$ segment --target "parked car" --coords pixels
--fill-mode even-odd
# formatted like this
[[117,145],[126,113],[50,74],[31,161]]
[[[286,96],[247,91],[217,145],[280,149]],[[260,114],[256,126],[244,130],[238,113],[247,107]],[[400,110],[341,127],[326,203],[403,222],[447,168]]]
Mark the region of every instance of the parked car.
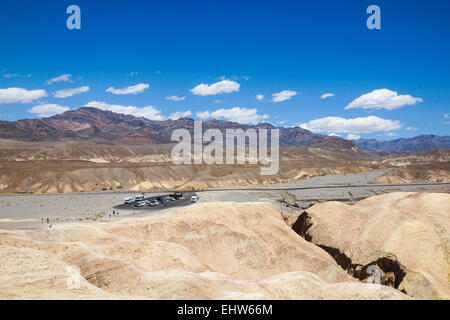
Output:
[[124,198],[124,203],[127,204],[131,204],[133,202],[133,198],[131,197],[126,197],[128,198]]
[[139,195],[135,197],[135,201],[142,201],[144,199],[144,195]]
[[135,202],[134,206],[137,207],[142,207],[146,205],[145,201],[138,201],[140,202]]
[[191,203],[194,203],[198,201],[198,197],[196,195],[192,195],[194,196],[191,196]]

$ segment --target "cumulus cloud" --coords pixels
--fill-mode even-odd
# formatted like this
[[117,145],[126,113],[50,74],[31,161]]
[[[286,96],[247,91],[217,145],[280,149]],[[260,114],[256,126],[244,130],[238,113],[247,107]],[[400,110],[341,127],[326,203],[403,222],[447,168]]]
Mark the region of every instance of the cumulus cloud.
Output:
[[319,98],[324,99],[325,99],[329,97],[333,97],[335,95],[332,93],[326,93],[324,94]]
[[211,95],[215,95],[219,94],[235,92],[239,91],[240,85],[240,84],[235,81],[225,79],[217,82],[210,85],[202,83],[190,90],[194,95],[206,96]]
[[409,95],[398,95],[398,92],[392,91],[388,89],[379,89],[363,95],[353,101],[348,105],[344,108],[347,109],[359,108],[366,109],[382,109],[391,110],[395,109],[400,108],[407,105],[414,105],[424,101],[420,98],[416,98]]
[[380,118],[375,116],[370,116],[366,117],[361,117],[348,119],[340,117],[329,117],[321,118],[309,121],[309,122],[300,124],[300,127],[315,132],[329,132],[352,133],[369,133],[396,130],[402,127],[401,123],[399,121]]
[[8,78],[19,77],[20,75],[16,73],[12,73],[12,74],[10,73],[6,73],[8,74],[4,74],[4,78]]
[[87,107],[91,107],[114,112],[116,113],[132,115],[138,117],[143,117],[152,120],[163,120],[165,119],[161,113],[161,111],[152,106],[148,106],[139,108],[134,106],[113,105],[105,102],[95,101],[91,101],[84,106]]
[[225,101],[218,99],[216,99],[215,101],[214,99],[214,103],[219,104],[221,104]]
[[263,101],[264,99],[264,95],[262,94],[258,94],[257,93],[256,98],[258,101]]
[[59,76],[46,81],[46,84],[49,85],[53,83],[62,82],[72,82],[71,78],[71,74],[64,74]]
[[389,132],[387,135],[391,137],[397,136],[397,133],[393,132]]
[[22,76],[22,75],[15,73],[7,73],[3,75],[3,77],[8,79],[11,78],[18,77],[31,78],[31,74],[28,73],[28,74]]
[[140,83],[135,85],[126,87],[121,89],[117,89],[113,87],[110,87],[106,89],[106,92],[109,92],[117,95],[136,94],[141,93],[148,88],[149,88],[149,85],[144,83]]
[[70,108],[63,106],[62,106],[55,104],[41,104],[43,105],[39,105],[35,106],[28,110],[28,112],[35,114],[39,117],[48,117],[65,112],[66,111],[70,110]]
[[258,110],[255,108],[246,108],[234,107],[230,109],[219,109],[210,113],[211,117],[216,118],[223,118],[230,121],[246,124],[256,124],[262,121],[261,120],[269,118],[269,115],[262,115],[258,114]]
[[415,131],[418,129],[414,127],[409,126],[411,127],[407,127],[406,130],[409,131]]
[[358,135],[352,134],[348,134],[346,138],[348,140],[356,140],[360,139],[360,136]]
[[189,111],[179,112],[175,112],[171,114],[170,113],[169,119],[176,120],[180,118],[183,118],[188,117],[192,115],[192,112],[188,110]]
[[35,100],[39,99],[48,95],[46,91],[41,89],[35,90],[29,90],[21,88],[13,87],[12,88],[0,89],[0,104],[17,103],[29,103]]
[[199,119],[204,120],[211,117],[211,115],[209,111],[208,110],[206,111],[198,111],[196,114],[196,115]]
[[182,101],[186,99],[186,97],[185,96],[179,97],[175,95],[171,96],[167,96],[166,99],[166,100],[177,101]]
[[258,110],[255,108],[250,109],[246,108],[235,107],[228,109],[219,109],[215,111],[210,112],[209,110],[204,111],[200,111],[196,113],[197,118],[204,120],[209,118],[224,119],[230,121],[246,124],[256,124],[262,121],[261,120],[269,118],[269,115],[262,115],[258,114]]
[[89,86],[82,86],[82,87],[67,89],[65,89],[59,90],[54,93],[54,97],[57,98],[63,98],[70,97],[74,95],[82,93],[87,92],[91,89],[90,88]]
[[283,91],[276,93],[272,94],[272,101],[276,103],[291,99],[292,97],[297,95],[298,93],[295,91],[287,90],[283,90]]

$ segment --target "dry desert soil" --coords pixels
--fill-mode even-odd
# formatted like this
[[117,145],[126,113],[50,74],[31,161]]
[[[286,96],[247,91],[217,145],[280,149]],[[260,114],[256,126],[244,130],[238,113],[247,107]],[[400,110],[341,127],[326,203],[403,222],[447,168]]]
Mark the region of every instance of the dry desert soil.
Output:
[[[418,154],[406,154],[378,157],[312,148],[282,148],[280,170],[276,176],[261,176],[258,166],[173,166],[167,154],[167,147],[92,146],[66,143],[43,143],[2,141],[0,151],[0,299],[450,299],[450,173],[449,150]],[[147,198],[162,195],[169,191],[182,191],[186,201],[167,206],[137,208],[121,206],[123,198],[144,193]],[[191,204],[188,197],[195,192],[200,201]]]

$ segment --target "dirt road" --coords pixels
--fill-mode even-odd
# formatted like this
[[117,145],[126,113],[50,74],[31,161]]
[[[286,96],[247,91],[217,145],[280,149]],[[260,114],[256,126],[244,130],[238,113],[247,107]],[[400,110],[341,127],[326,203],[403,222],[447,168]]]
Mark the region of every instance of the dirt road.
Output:
[[[367,197],[379,194],[402,191],[408,192],[413,191],[450,193],[450,184],[446,183],[384,184],[369,184],[384,172],[381,170],[374,172],[340,175],[327,175],[304,180],[289,184],[282,184],[264,185],[252,187],[226,188],[196,191],[199,196],[199,202],[227,201],[242,202],[252,202],[267,201],[274,202],[281,206],[285,205],[285,198],[293,198],[299,207],[307,207],[317,202],[332,200],[342,201],[351,203]],[[134,196],[141,193],[120,192],[106,193],[43,194],[37,195],[10,195],[0,196],[0,229],[48,228],[50,224],[55,225],[62,222],[79,221],[90,221],[94,220],[106,222],[112,219],[121,219],[130,215],[157,214],[166,209],[163,205],[157,208],[145,207],[136,210],[133,206],[125,207],[117,206],[122,204],[125,197]],[[165,195],[167,191],[159,192],[145,192],[146,197],[152,196]],[[190,205],[189,200],[182,203],[170,204],[168,207],[180,205]],[[113,210],[119,211],[120,215],[109,217]],[[49,217],[49,225],[45,222]]]

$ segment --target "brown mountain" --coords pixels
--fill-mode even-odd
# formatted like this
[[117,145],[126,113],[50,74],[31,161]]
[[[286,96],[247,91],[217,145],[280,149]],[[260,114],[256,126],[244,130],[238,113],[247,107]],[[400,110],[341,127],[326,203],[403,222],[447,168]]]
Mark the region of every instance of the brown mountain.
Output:
[[428,152],[440,149],[450,149],[450,136],[422,135],[411,138],[402,138],[393,140],[385,141],[381,141],[373,139],[361,139],[353,141],[360,147],[369,150],[379,151],[396,152]]
[[[189,118],[182,118],[175,120],[156,121],[130,115],[119,114],[94,108],[82,108],[70,111],[47,118],[39,119],[28,119],[12,122],[0,121],[0,138],[24,141],[84,141],[105,144],[151,145],[171,143],[171,134],[174,129],[184,128],[193,133],[194,120]],[[315,134],[299,127],[277,127],[280,131],[280,146],[285,147],[309,147],[340,151],[348,150],[353,152],[357,150],[356,145],[351,141],[340,138]],[[225,132],[225,129],[232,128],[236,129],[263,128],[277,128],[267,122],[256,125],[245,125],[234,122],[218,120],[203,121],[203,130],[211,128],[217,128]]]

